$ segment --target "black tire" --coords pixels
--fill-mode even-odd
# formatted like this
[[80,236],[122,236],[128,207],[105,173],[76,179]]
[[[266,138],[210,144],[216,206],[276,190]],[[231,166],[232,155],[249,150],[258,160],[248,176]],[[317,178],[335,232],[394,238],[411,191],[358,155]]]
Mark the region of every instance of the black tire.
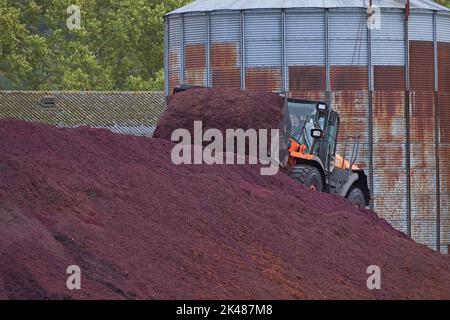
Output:
[[352,187],[348,193],[347,194],[346,199],[351,202],[354,206],[361,208],[365,208],[366,207],[366,203],[364,194],[359,187]]
[[321,192],[323,191],[323,181],[322,176],[319,170],[313,166],[305,165],[298,165],[291,169],[289,176],[296,180],[302,184],[308,189]]

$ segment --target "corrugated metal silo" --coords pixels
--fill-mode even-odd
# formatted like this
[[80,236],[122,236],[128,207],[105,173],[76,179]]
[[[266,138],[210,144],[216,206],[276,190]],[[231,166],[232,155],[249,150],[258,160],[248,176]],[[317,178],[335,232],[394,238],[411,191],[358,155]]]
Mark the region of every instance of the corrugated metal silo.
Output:
[[450,21],[449,10],[429,0],[410,0],[411,10],[406,10],[404,0],[372,0],[373,4],[381,9],[381,29],[371,29],[367,27],[369,0],[293,0],[287,1],[199,0],[166,15],[166,95],[178,84],[187,84],[285,92],[291,96],[319,100],[329,100],[342,117],[341,141],[348,135],[361,136],[360,165],[369,173],[372,190],[374,194],[373,208],[396,228],[411,235],[417,241],[445,252],[450,244],[450,115]]

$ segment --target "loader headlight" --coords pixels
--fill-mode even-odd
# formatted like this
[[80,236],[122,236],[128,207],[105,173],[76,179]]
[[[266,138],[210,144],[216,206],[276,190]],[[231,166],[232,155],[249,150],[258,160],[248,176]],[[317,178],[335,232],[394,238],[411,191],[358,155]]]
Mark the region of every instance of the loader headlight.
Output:
[[322,129],[313,129],[312,128],[311,133],[312,138],[317,139],[318,139],[322,138],[324,133]]
[[319,103],[317,106],[317,110],[322,111],[326,111],[327,109],[327,105],[323,103]]

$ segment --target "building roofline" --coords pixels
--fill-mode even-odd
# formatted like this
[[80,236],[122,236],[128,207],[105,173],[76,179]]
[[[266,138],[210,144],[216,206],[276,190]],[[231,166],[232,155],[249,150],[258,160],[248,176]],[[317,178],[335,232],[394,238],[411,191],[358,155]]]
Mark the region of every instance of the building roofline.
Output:
[[[200,12],[224,11],[227,10],[236,11],[258,9],[286,9],[303,8],[307,9],[344,8],[367,8],[369,1],[365,0],[252,0],[248,1],[242,0],[198,0],[172,11],[166,15]],[[411,0],[411,10],[418,10],[445,11],[450,12],[450,9],[431,0]],[[403,9],[405,6],[405,0],[373,0],[373,4],[381,8]]]

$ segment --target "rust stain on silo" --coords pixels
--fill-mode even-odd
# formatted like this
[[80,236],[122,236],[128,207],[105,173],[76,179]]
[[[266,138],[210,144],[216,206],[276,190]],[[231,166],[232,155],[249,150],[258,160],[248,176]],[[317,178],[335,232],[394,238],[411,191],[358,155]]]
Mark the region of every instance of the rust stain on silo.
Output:
[[440,155],[441,163],[440,167],[441,199],[441,224],[442,226],[441,243],[446,245],[450,245],[450,166],[447,164],[450,159],[450,145],[446,144],[445,146],[441,146],[440,151]]
[[439,115],[440,137],[439,151],[440,159],[440,180],[441,202],[441,210],[442,238],[442,244],[449,245],[450,243],[450,92],[440,92],[438,96]]
[[[348,135],[349,136],[359,137],[360,144],[359,155],[357,163],[362,169],[367,168],[369,163],[369,156],[368,131],[368,92],[358,91],[345,91],[343,92],[332,92],[332,107],[340,114],[341,120],[340,132],[339,133],[338,153],[343,154],[344,152],[345,141]],[[347,155],[349,155],[350,150],[348,150]]]
[[169,92],[172,93],[174,88],[179,85],[181,84],[179,73],[179,71],[171,71],[169,74]]
[[332,66],[330,71],[331,85],[331,89],[335,91],[359,91],[368,90],[368,68],[363,66]]
[[281,68],[277,67],[246,67],[246,90],[269,91],[281,91],[282,85],[282,77]]
[[334,102],[333,106],[337,111],[343,115],[347,116],[351,116],[353,118],[368,118],[368,93],[363,91],[343,91],[341,92],[333,92]]
[[435,114],[435,103],[434,92],[411,92],[411,104],[410,108],[411,112],[410,116],[411,126],[411,143],[434,143]]
[[406,143],[405,96],[404,91],[375,91],[373,94],[373,159],[375,188],[374,193],[374,204],[376,209],[381,209],[382,217],[389,220],[400,221],[406,217],[406,199],[407,195],[406,182],[406,151],[405,149]]
[[439,76],[439,91],[450,92],[450,43],[438,42],[438,56]]
[[224,43],[215,43],[211,45],[211,69],[212,85],[215,86],[235,88],[241,88],[241,74],[239,62],[239,46],[234,43],[226,42]]
[[179,49],[174,48],[169,50],[169,57],[168,61],[169,67],[168,65],[169,71],[169,92],[172,93],[174,88],[179,85],[180,85],[181,81],[180,74],[180,64],[179,53]]
[[194,70],[197,69],[205,69],[206,67],[206,50],[204,45],[202,44],[189,44],[185,46],[185,68]]
[[[436,176],[435,147],[435,101],[434,92],[411,92],[410,120],[411,164],[411,185],[412,213],[413,219],[418,221],[436,219]],[[431,234],[419,235],[425,238],[433,238]]]
[[289,96],[290,98],[299,99],[309,100],[313,101],[326,102],[326,93],[327,92],[323,91],[305,90],[303,91],[291,91],[289,92]]
[[400,91],[405,90],[405,66],[374,66],[374,87],[375,91]]
[[241,73],[239,68],[219,69],[213,68],[212,71],[212,86],[217,87],[240,88],[241,78]]
[[410,49],[410,87],[411,91],[434,91],[434,43],[431,41],[409,41]]
[[438,97],[439,109],[440,141],[440,148],[439,152],[440,158],[440,168],[441,200],[441,221],[444,226],[442,234],[442,243],[446,244],[450,244],[450,92],[441,92]]
[[214,68],[233,68],[239,66],[239,53],[238,55],[239,50],[238,46],[234,43],[229,43],[215,43],[211,45],[211,66]]
[[169,70],[179,69],[180,66],[179,51],[178,49],[170,49],[169,54]]
[[[440,143],[445,144],[450,144],[450,93],[444,92],[440,92],[438,102],[439,100],[439,116],[440,138]],[[447,164],[450,169],[450,160]]]
[[321,91],[326,90],[326,68],[322,66],[289,66],[289,91],[294,92],[300,92],[304,90]]
[[202,44],[189,44],[185,46],[185,80],[187,84],[192,85],[197,85],[202,86],[206,85],[206,47]]

